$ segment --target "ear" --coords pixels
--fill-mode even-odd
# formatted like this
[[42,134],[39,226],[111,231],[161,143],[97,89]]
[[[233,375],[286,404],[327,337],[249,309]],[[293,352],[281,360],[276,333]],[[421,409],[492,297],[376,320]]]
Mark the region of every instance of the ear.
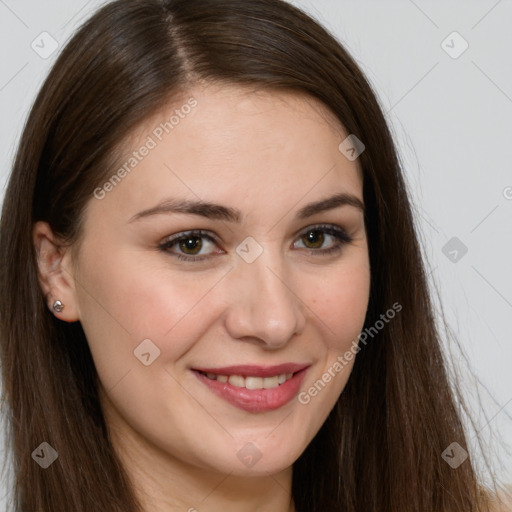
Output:
[[[41,221],[34,224],[32,235],[37,258],[39,281],[42,290],[50,310],[57,318],[67,322],[73,322],[79,320],[79,314],[76,297],[75,281],[73,273],[73,267],[70,247],[59,243],[48,223]],[[61,312],[54,310],[53,305],[58,299],[63,305]]]

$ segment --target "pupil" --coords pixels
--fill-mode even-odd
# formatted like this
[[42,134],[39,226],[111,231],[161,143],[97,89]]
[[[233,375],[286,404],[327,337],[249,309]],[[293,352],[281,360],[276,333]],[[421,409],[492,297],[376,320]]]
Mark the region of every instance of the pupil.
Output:
[[191,251],[195,254],[200,251],[202,245],[200,241],[200,238],[196,236],[192,236],[192,237],[187,238],[180,242],[180,248],[186,252],[187,251]]

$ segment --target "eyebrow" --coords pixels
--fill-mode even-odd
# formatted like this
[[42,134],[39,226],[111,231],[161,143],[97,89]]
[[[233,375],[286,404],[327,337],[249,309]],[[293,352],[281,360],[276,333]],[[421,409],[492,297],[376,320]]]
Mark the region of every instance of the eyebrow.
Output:
[[[200,200],[196,201],[169,198],[163,201],[154,207],[141,211],[130,218],[129,223],[139,219],[159,214],[180,213],[197,215],[216,220],[222,220],[239,223],[243,216],[240,210],[214,203]],[[364,212],[365,208],[364,204],[357,196],[347,193],[339,193],[327,198],[307,204],[299,210],[295,216],[299,219],[304,219],[319,213],[327,211],[344,206],[350,206],[358,209]]]

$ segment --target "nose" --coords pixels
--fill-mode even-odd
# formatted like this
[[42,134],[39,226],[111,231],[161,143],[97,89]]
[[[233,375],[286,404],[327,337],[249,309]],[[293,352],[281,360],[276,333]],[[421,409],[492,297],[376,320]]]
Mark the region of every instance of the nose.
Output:
[[297,286],[291,277],[291,273],[285,269],[278,256],[273,257],[265,250],[262,255],[251,264],[240,260],[230,274],[229,305],[225,318],[225,325],[230,335],[235,339],[259,344],[268,349],[277,349],[286,345],[293,336],[303,331],[306,322],[305,311],[305,306],[297,294]]

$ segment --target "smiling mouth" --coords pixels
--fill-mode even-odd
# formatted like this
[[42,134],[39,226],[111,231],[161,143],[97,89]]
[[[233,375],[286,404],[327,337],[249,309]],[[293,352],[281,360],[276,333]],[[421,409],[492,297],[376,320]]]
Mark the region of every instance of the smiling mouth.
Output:
[[212,380],[215,380],[222,383],[228,383],[234,387],[245,388],[250,390],[269,389],[273,389],[278,387],[283,384],[294,376],[294,373],[283,373],[269,377],[247,376],[245,377],[241,375],[225,375],[210,373],[200,371],[198,372]]
[[287,404],[297,395],[304,380],[309,364],[286,363],[286,364],[265,367],[261,366],[243,365],[219,368],[190,368],[196,377],[214,394],[220,397],[230,404],[240,409],[253,413],[259,413],[277,409]]

